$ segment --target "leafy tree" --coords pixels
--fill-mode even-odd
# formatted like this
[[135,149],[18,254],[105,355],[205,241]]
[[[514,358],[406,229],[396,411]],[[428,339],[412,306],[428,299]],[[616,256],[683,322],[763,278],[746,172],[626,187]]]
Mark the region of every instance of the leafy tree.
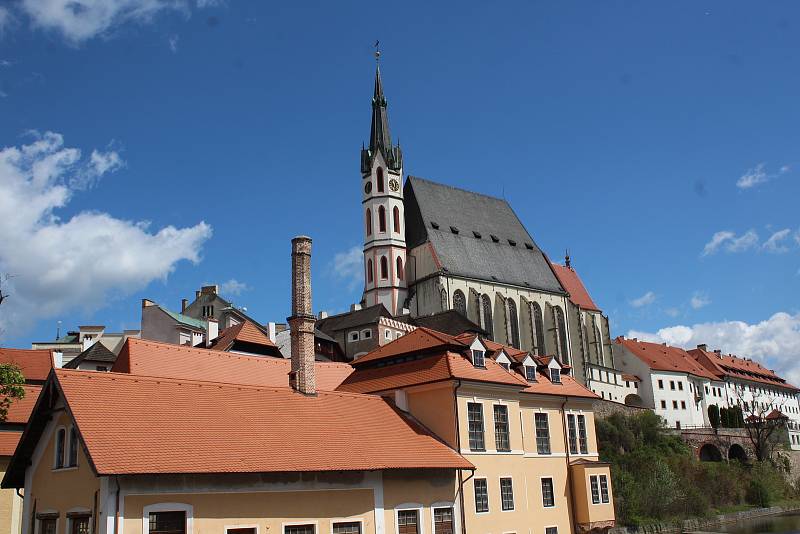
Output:
[[720,424],[720,411],[718,406],[714,404],[708,406],[708,415],[710,423],[713,428],[719,428]]
[[16,400],[24,398],[25,394],[24,386],[25,379],[19,367],[12,364],[0,364],[0,423],[6,420],[10,406]]

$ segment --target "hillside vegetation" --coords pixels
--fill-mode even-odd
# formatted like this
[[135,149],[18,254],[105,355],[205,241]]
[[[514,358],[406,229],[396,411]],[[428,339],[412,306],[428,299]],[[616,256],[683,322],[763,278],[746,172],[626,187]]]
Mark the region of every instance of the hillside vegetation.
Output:
[[768,462],[755,462],[751,465],[744,465],[738,462],[700,462],[678,437],[669,433],[658,416],[648,410],[635,415],[616,414],[597,421],[597,433],[600,451],[600,459],[611,463],[612,479],[618,523],[622,525],[635,526],[652,522],[677,520],[692,517],[700,517],[754,506],[763,507],[799,497],[795,487],[788,483],[782,471]]

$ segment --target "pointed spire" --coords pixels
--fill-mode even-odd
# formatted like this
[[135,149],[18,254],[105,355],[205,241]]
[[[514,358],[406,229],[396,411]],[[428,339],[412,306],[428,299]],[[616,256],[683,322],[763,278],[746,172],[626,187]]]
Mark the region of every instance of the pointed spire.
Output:
[[565,254],[565,265],[567,268],[571,268],[571,260],[568,249],[566,249]]
[[375,48],[376,67],[375,76],[374,91],[372,101],[372,114],[369,146],[367,151],[362,151],[362,172],[368,172],[375,154],[381,153],[388,167],[393,170],[399,170],[402,166],[402,154],[399,147],[392,144],[389,126],[387,107],[387,101],[384,94],[379,63],[380,57],[379,42],[376,41]]

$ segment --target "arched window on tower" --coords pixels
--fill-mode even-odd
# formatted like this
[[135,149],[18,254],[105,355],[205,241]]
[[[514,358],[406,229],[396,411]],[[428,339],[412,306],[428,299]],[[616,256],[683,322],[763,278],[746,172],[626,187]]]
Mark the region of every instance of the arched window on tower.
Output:
[[545,351],[544,342],[544,329],[542,309],[538,303],[534,302],[530,304],[531,308],[532,334],[533,353],[537,355],[543,355]]
[[404,280],[404,275],[403,262],[402,258],[398,256],[396,260],[396,267],[397,277],[400,281]]
[[519,348],[520,344],[519,335],[519,326],[517,309],[515,301],[511,298],[507,299],[509,326],[509,335],[512,347]]
[[569,364],[568,357],[568,349],[565,318],[563,311],[559,306],[555,306],[553,310],[555,325],[556,343],[559,360],[564,364]]
[[466,316],[466,299],[464,293],[460,290],[456,290],[453,295],[453,309],[465,316]]
[[393,230],[396,234],[401,232],[400,225],[400,214],[399,209],[396,205],[393,209],[393,224],[394,222]]
[[380,262],[380,275],[381,279],[388,279],[388,262],[386,256],[382,256]]
[[386,216],[385,209],[383,206],[379,206],[378,212],[379,220],[379,232],[386,232]]
[[366,235],[371,237],[372,233],[372,217],[371,210],[368,208],[366,211]]
[[367,262],[367,279],[368,283],[372,283],[374,279],[373,268],[373,263],[372,259],[368,259]]
[[440,297],[441,311],[445,311],[449,309],[448,304],[448,298],[447,293],[445,289],[442,289],[440,293]]
[[377,190],[377,192],[382,193],[384,192],[384,174],[382,168],[379,167],[376,172]]
[[604,365],[603,357],[602,344],[602,340],[600,330],[595,323],[593,326],[594,333],[594,343],[596,352],[597,364]]
[[481,327],[486,331],[489,339],[493,339],[493,325],[492,302],[488,294],[483,294],[481,298],[482,315],[481,313],[482,323]]

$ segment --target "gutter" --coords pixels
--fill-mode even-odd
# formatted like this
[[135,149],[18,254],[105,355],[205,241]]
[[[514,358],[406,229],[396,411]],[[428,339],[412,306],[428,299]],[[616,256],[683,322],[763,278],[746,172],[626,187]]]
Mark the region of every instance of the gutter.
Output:
[[566,474],[566,482],[568,490],[569,499],[570,517],[572,525],[571,531],[575,532],[577,527],[575,516],[574,503],[575,501],[571,482],[570,461],[570,452],[568,440],[568,435],[569,429],[567,425],[565,407],[569,399],[569,396],[564,396],[564,401],[561,406],[563,430],[564,428],[563,435],[565,450]]
[[[459,486],[458,491],[460,502],[461,530],[462,534],[467,534],[465,522],[465,505],[463,493],[463,489],[465,481],[463,478],[463,469],[458,469]],[[461,448],[460,437],[460,427],[458,413],[457,392],[463,382],[459,379],[457,384],[453,391],[454,407],[454,412],[456,424],[456,443],[457,451],[460,455]],[[475,469],[473,467],[471,475],[466,479],[467,481],[474,476]]]

